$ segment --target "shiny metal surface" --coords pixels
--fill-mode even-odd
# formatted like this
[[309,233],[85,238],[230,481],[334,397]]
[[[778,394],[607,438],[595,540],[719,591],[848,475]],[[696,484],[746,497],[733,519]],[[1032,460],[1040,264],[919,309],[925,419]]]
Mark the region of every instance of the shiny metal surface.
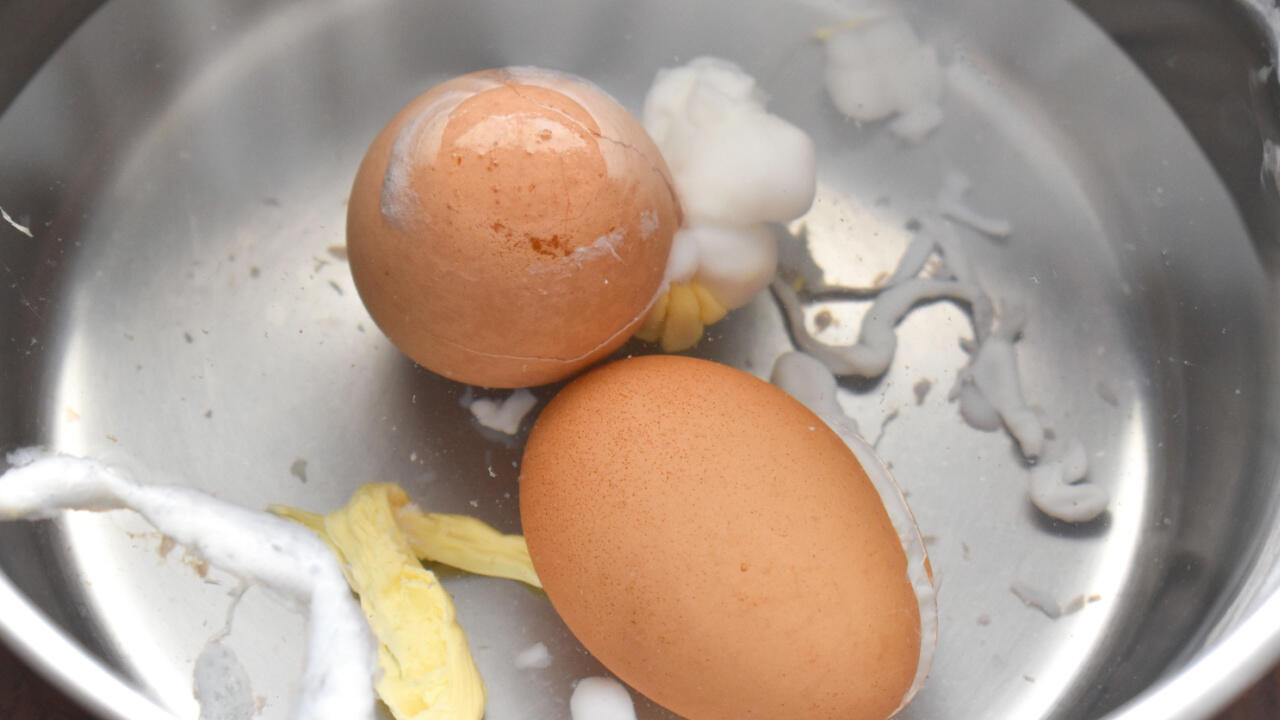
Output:
[[[809,216],[811,251],[832,278],[857,284],[893,267],[913,207],[934,197],[947,169],[970,175],[973,205],[1013,221],[1008,241],[962,236],[989,292],[1027,307],[1031,318],[1019,351],[1028,399],[1090,448],[1093,479],[1113,491],[1110,514],[1083,528],[1046,521],[1025,500],[1026,470],[1006,437],[967,428],[944,396],[963,359],[964,315],[946,304],[924,308],[901,325],[899,358],[881,382],[846,385],[843,400],[909,492],[939,579],[942,632],[933,675],[904,718],[1205,717],[1280,655],[1280,604],[1266,578],[1276,563],[1277,457],[1274,256],[1258,233],[1265,206],[1239,207],[1172,108],[1113,42],[1071,5],[1051,0],[904,5],[955,66],[940,132],[916,148],[840,119],[821,94],[821,55],[810,30],[844,16],[839,4],[815,1],[726,3],[442,2],[153,3],[113,1],[91,16],[0,115],[0,206],[33,229],[33,239],[0,224],[3,448],[36,443],[117,463],[148,480],[186,483],[253,507],[279,501],[319,510],[339,506],[358,483],[394,479],[430,509],[475,514],[507,531],[518,531],[518,442],[480,430],[460,402],[466,389],[412,366],[374,328],[355,295],[341,252],[347,186],[368,141],[403,102],[448,75],[508,63],[542,64],[587,75],[636,110],[656,69],[706,52],[737,60],[762,81],[776,110],[811,133],[821,148],[822,197]],[[107,717],[196,716],[190,670],[203,644],[223,626],[235,580],[171,551],[136,517],[120,513],[0,527],[0,635]],[[599,671],[539,595],[498,580],[446,575],[491,694],[489,718],[565,718],[572,680]],[[249,669],[266,718],[287,718],[301,654],[301,619],[252,590],[236,612],[231,643]],[[772,359],[791,346],[778,310],[767,295],[728,318],[698,352],[767,376]],[[1010,593],[1012,582],[1029,583],[1060,602],[1096,594],[1100,600],[1055,621]],[[550,669],[516,670],[513,655],[537,640],[551,648]],[[863,305],[832,304],[837,333],[852,328]],[[641,718],[668,716],[640,701]],[[933,388],[917,403],[920,380]]]

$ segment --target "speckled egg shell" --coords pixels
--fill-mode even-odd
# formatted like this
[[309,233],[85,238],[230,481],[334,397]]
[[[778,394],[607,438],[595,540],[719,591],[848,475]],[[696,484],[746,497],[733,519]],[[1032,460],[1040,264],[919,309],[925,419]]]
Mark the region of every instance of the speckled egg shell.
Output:
[[600,359],[622,344],[640,323],[661,282],[672,237],[682,218],[663,158],[641,126],[616,101],[584,80],[565,74],[530,68],[508,68],[464,75],[434,87],[401,110],[373,141],[355,178],[348,208],[347,239],[351,270],[361,298],[376,323],[403,352],[428,369],[455,380],[492,387],[532,386],[564,378]]
[[846,444],[807,408],[779,389],[747,373],[712,362],[678,356],[647,356],[610,363],[571,382],[543,411],[531,432],[522,463],[520,503],[523,526],[535,568],[553,605],[579,640],[621,679],[670,710],[693,720],[807,718],[883,720],[896,710],[913,682],[921,656],[921,616],[902,545],[875,488]]

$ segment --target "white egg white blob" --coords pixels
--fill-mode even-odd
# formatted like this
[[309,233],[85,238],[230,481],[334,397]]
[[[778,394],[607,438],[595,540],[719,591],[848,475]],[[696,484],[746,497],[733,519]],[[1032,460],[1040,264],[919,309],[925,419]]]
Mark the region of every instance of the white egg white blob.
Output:
[[550,666],[553,660],[545,643],[537,642],[521,651],[515,657],[514,664],[517,669],[544,669]]
[[675,236],[662,289],[674,283],[698,282],[728,310],[743,306],[767,285],[777,269],[777,239],[765,224],[788,221],[808,211],[816,191],[816,149],[807,133],[766,110],[766,96],[753,77],[728,60],[701,56],[682,66],[664,69],[658,72],[644,102],[643,123],[662,153],[672,173],[685,215],[685,225]]
[[609,677],[594,676],[580,679],[575,685],[570,701],[571,720],[636,720],[636,714],[630,692],[618,681]]
[[694,225],[680,230],[678,234],[691,236],[697,247],[697,270],[695,279],[710,291],[727,308],[736,308],[745,305],[761,290],[769,284],[775,275],[778,259],[777,239],[769,227],[764,225],[740,226],[714,225]]
[[537,405],[537,399],[528,389],[520,388],[504,398],[478,398],[469,403],[469,409],[478,422],[483,426],[508,435],[516,435],[524,418]]
[[825,83],[829,97],[840,113],[863,123],[897,115],[890,127],[891,132],[913,142],[919,142],[941,123],[943,116],[940,104],[944,83],[944,78],[935,47],[922,42],[906,19],[894,16],[877,16],[853,23],[832,34],[826,41]]
[[643,115],[645,127],[659,147],[672,172],[686,217],[689,221],[746,225],[761,222],[783,222],[804,213],[811,205],[816,185],[816,151],[813,141],[802,130],[765,110],[764,96],[753,78],[728,60],[702,56],[681,67],[661,70],[646,97]]

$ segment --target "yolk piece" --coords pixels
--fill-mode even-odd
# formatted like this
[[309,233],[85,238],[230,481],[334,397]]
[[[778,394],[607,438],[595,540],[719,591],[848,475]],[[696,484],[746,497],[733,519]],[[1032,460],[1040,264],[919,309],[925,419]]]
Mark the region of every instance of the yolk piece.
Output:
[[716,323],[726,315],[728,310],[709,290],[699,283],[693,282],[691,288],[698,302],[700,322],[705,326]]
[[719,321],[728,313],[727,307],[707,288],[695,280],[684,284],[673,283],[658,297],[640,328],[634,335],[641,340],[660,343],[664,352],[679,352],[695,346],[702,336],[704,327]]
[[512,579],[540,589],[541,584],[534,570],[524,538],[519,535],[504,535],[480,520],[462,515],[425,513],[411,505],[396,510],[397,522],[409,538],[410,543],[419,558],[444,564],[475,574]]
[[454,603],[432,572],[422,566],[408,534],[398,524],[396,508],[405,508],[409,502],[402,488],[388,484],[369,484],[357,490],[346,507],[322,517],[286,508],[272,508],[275,513],[297,520],[317,531],[338,554],[352,589],[359,595],[362,607],[379,644],[378,650],[380,674],[375,685],[377,692],[397,720],[479,720],[484,714],[485,688],[456,615]]
[[[378,486],[384,488],[395,515],[397,526],[407,535],[410,546],[419,560],[440,563],[469,573],[518,581],[540,589],[541,583],[533,569],[524,537],[520,535],[505,535],[480,520],[464,515],[427,513],[411,502],[399,486],[387,484]],[[325,530],[325,516],[289,506],[273,505],[268,509],[278,516],[292,520],[312,530],[338,552]]]

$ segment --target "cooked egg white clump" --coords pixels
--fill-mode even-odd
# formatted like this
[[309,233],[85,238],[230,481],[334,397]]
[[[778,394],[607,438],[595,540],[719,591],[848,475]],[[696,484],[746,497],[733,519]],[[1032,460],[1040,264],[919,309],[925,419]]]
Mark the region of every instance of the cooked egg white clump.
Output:
[[[306,605],[308,616],[308,653],[293,716],[300,720],[373,720],[374,700],[370,684],[374,674],[373,640],[332,556],[308,533],[267,513],[246,509],[186,487],[138,484],[95,460],[43,453],[35,448],[11,452],[7,458],[12,467],[0,477],[0,520],[52,518],[62,510],[104,511],[128,508],[140,514],[159,531],[218,568],[275,591],[279,597]],[[202,698],[202,709],[209,717],[226,707]]]
[[825,83],[830,98],[838,110],[851,119],[861,122],[870,122],[894,116],[888,127],[895,135],[912,142],[919,142],[942,123],[941,98],[944,86],[944,77],[936,49],[931,45],[922,42],[910,24],[901,17],[885,15],[855,19],[839,26],[821,29],[814,34],[826,43]]
[[701,338],[704,326],[719,321],[728,311],[748,303],[773,277],[777,262],[777,240],[769,223],[783,223],[805,213],[813,201],[816,181],[815,146],[805,132],[766,110],[766,97],[754,79],[734,63],[713,57],[700,57],[683,66],[660,70],[644,102],[643,125],[658,146],[672,174],[684,213],[684,225],[675,233],[661,292],[636,336],[674,352],[693,346]]
[[477,720],[483,716],[486,698],[484,684],[470,652],[452,600],[432,572],[421,565],[420,558],[441,562],[470,572],[511,578],[539,586],[523,538],[505,535],[478,520],[464,516],[429,514],[412,505],[401,487],[380,482],[359,488],[346,507],[323,516],[289,507],[273,506],[271,511],[305,525],[323,538],[338,556],[351,588],[358,594],[367,619],[378,641],[379,676],[375,690],[398,720]]

